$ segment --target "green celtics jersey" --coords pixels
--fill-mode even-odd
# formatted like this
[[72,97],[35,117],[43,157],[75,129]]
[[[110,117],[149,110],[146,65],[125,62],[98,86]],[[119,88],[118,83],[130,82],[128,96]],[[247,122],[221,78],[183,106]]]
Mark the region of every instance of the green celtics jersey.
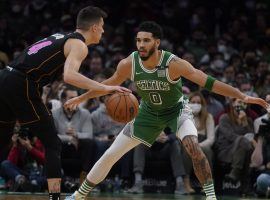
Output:
[[168,65],[171,60],[175,55],[169,52],[162,50],[161,58],[158,65],[155,69],[151,70],[146,69],[143,65],[142,61],[139,55],[138,51],[132,52],[132,75],[131,79],[135,82],[137,89],[138,94],[142,99],[141,105],[148,108],[152,111],[161,112],[169,108],[174,108],[182,99],[183,94],[182,93],[182,86],[181,79],[174,81],[170,79],[168,69]]

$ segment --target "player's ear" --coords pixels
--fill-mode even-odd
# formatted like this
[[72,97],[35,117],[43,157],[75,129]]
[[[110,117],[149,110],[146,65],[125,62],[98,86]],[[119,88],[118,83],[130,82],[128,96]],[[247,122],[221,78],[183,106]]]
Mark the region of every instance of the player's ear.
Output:
[[156,46],[159,47],[160,45],[160,41],[161,43],[160,39],[156,39]]
[[97,30],[97,26],[98,25],[94,24],[90,26],[89,30],[93,31],[91,32],[96,32]]

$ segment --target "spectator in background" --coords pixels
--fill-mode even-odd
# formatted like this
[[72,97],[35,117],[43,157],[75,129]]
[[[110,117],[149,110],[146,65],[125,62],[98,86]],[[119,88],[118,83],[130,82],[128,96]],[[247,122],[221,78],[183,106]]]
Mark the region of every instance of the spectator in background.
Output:
[[243,64],[243,60],[241,56],[238,54],[233,54],[230,59],[229,61],[229,65],[233,66],[233,68],[237,71],[240,69]]
[[[83,106],[86,109],[91,113],[97,109],[99,107],[100,103],[99,98],[91,98],[93,99],[88,99]],[[106,78],[104,74],[100,73],[98,74],[96,74],[94,78],[95,81],[100,82],[104,81]]]
[[225,68],[227,65],[226,61],[224,59],[224,55],[221,53],[216,53],[213,58],[212,63],[211,61],[210,68],[217,74],[221,74],[223,73]]
[[249,74],[245,71],[241,70],[238,70],[235,76],[235,86],[238,87],[242,84],[241,83],[246,81],[250,79],[250,78]]
[[86,76],[92,79],[93,79],[95,75],[101,73],[104,67],[103,66],[103,60],[101,56],[97,55],[92,57],[91,56],[90,60],[87,60],[89,61],[84,63],[88,66],[88,70],[86,70],[85,75]]
[[252,75],[255,75],[257,66],[258,64],[258,59],[257,55],[256,50],[252,49],[254,50],[248,50],[243,53],[243,59],[244,63],[243,67]]
[[[195,92],[189,95],[189,106],[191,109],[194,116],[195,124],[196,127],[198,131],[198,138],[199,144],[207,158],[209,162],[211,169],[213,165],[213,163],[212,165],[213,155],[212,146],[214,142],[215,138],[215,125],[213,117],[209,112],[208,114],[206,102],[204,98],[200,92]],[[190,175],[193,167],[192,164],[191,160],[187,154],[185,152],[185,167],[187,174],[186,178],[185,179],[189,179],[189,175]],[[186,188],[191,188],[190,184],[190,180],[185,180]]]
[[[251,81],[247,80],[242,81],[239,86],[240,92],[241,90],[244,94],[249,95],[253,97],[259,97],[257,93],[255,92],[254,87],[253,85],[252,87]],[[260,114],[260,110],[263,110],[259,107],[261,106],[253,105],[248,105],[248,107],[246,111],[247,111],[247,115],[253,119],[251,120],[255,120],[259,115]]]
[[[83,179],[86,174],[91,168],[94,161],[95,151],[95,143],[93,139],[93,127],[90,114],[87,110],[78,107],[76,110],[70,110],[65,108],[62,106],[55,110],[52,110],[52,112],[59,138],[61,139],[62,143],[62,166],[64,171],[67,175],[76,176],[80,173],[80,178]],[[76,89],[68,85],[63,91],[61,95],[61,101],[62,105],[68,100],[79,95]],[[79,170],[78,167],[78,162],[79,164]],[[76,167],[78,169],[73,169]]]
[[60,78],[52,83],[43,87],[42,100],[47,107],[47,108],[51,110],[60,108],[61,106],[61,102],[59,101],[61,92],[62,92],[65,87],[64,83]]
[[262,76],[270,70],[270,66],[268,62],[264,60],[260,60],[258,64],[258,67],[256,69],[256,73],[258,77],[261,77]]
[[222,163],[228,164],[232,167],[230,173],[226,175],[226,178],[236,181],[248,176],[248,172],[250,161],[250,157],[253,150],[252,143],[251,144],[253,129],[253,124],[251,119],[247,115],[245,110],[247,105],[239,99],[231,99],[229,107],[229,112],[221,116],[216,136],[215,148],[217,156],[217,162]]
[[[257,169],[261,171],[260,175],[258,176],[256,181],[257,185],[257,187],[256,189],[258,193],[267,197],[268,199],[270,196],[270,142],[269,131],[265,137],[260,137],[259,135],[258,141],[255,148],[254,152],[252,156],[252,167],[257,167]],[[253,159],[256,160],[257,155],[258,156],[263,158],[262,162],[254,163],[257,161],[253,161]],[[258,155],[258,153],[260,154],[262,155]]]
[[269,70],[263,74],[259,79],[257,83],[256,88],[257,91],[260,96],[265,96],[270,93],[270,74]]
[[206,44],[205,43],[207,37],[204,31],[200,28],[196,28],[192,33],[190,39],[185,41],[184,45],[188,51],[192,53],[195,57],[196,60],[201,60],[202,56],[206,54],[206,50],[205,48]]
[[39,192],[45,188],[46,182],[46,178],[43,174],[43,165],[45,161],[45,151],[43,146],[40,140],[36,137],[27,129],[21,128],[18,132],[14,133],[12,137],[12,147],[10,151],[7,159],[1,163],[1,174],[5,177],[7,181],[11,181],[12,183],[10,187],[10,191],[35,192]]
[[138,145],[134,150],[133,165],[133,171],[135,175],[135,181],[134,186],[127,191],[130,193],[143,193],[143,188],[142,177],[144,173],[145,162],[146,158],[152,158],[156,160],[163,160],[169,157],[172,168],[173,175],[175,178],[176,183],[175,190],[175,194],[186,194],[195,191],[191,188],[185,188],[184,185],[183,178],[185,174],[184,164],[184,160],[181,153],[181,148],[178,140],[175,135],[171,133],[168,129],[165,129],[165,132],[161,132],[161,133],[158,137],[153,145],[149,148],[142,144]]
[[220,113],[224,112],[224,108],[223,104],[214,97],[213,94],[212,94],[207,90],[203,89],[201,92],[203,96],[205,99],[207,107],[207,111],[215,118],[217,118]]
[[[255,149],[252,155],[251,160],[251,167],[255,168],[259,174],[257,178],[257,192],[262,195],[264,195],[269,198],[270,194],[270,114],[269,112],[255,120],[254,123],[255,132],[258,136],[257,142],[255,144]],[[266,101],[270,103],[270,95],[266,95]]]
[[224,74],[221,80],[222,81],[233,86],[235,83],[235,68],[231,65],[229,66],[227,66],[224,70]]
[[258,95],[254,90],[254,88],[249,80],[244,80],[244,81],[240,83],[239,87],[240,91],[241,91],[247,95],[254,97],[258,97]]

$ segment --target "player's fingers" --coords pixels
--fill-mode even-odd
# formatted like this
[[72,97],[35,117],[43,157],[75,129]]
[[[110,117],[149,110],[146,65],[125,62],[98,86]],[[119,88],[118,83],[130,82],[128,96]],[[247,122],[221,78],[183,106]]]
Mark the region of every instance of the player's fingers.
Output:
[[260,105],[266,109],[267,109],[269,105],[268,104],[267,102],[262,99],[260,99]]
[[266,108],[267,112],[270,113],[270,104],[268,104]]
[[72,110],[76,110],[77,106],[78,105],[74,104],[72,106]]
[[70,102],[69,100],[64,103],[64,107],[68,107]]
[[257,100],[259,101],[257,101],[259,105],[260,105],[266,109],[267,109],[267,105],[268,103],[262,99],[258,98]]
[[120,87],[118,91],[121,92],[127,92],[131,93],[131,90],[128,89],[124,87]]

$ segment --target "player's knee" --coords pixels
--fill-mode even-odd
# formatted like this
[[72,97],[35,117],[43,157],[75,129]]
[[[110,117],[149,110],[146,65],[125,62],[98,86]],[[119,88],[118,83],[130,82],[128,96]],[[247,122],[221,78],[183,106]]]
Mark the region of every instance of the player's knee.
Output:
[[119,158],[117,157],[119,157],[116,151],[113,151],[113,150],[109,148],[103,155],[103,157],[102,155],[104,161],[108,163],[112,163],[116,162]]

